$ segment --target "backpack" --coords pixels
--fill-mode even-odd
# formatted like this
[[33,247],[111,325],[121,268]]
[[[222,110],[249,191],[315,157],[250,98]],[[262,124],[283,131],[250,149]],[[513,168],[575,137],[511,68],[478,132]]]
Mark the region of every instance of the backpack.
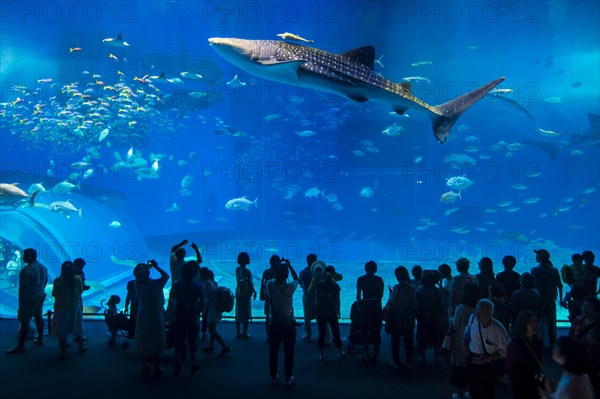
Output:
[[247,270],[243,270],[240,278],[239,289],[239,294],[243,297],[248,297],[252,296],[252,291],[250,287],[250,283],[251,275],[249,271]]
[[235,297],[233,293],[229,288],[225,287],[219,286],[217,290],[217,294],[216,307],[218,312],[223,312],[227,313],[232,311],[234,306],[234,299]]
[[398,284],[394,288],[398,290],[395,302],[391,306],[389,317],[391,321],[395,322],[395,324],[404,328],[408,328],[415,325],[416,312],[414,299],[415,291],[406,288],[404,286],[402,290]]

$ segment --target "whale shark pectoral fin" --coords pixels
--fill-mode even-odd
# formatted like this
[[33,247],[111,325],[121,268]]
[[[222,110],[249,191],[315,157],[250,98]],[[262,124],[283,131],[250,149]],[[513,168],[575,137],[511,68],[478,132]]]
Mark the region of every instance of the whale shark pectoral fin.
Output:
[[347,95],[348,98],[352,100],[356,101],[360,103],[367,102],[368,100],[368,98],[364,96],[353,94],[349,95]]
[[267,60],[265,61],[259,61],[258,63],[263,66],[268,67],[269,73],[275,76],[286,76],[291,79],[295,80],[298,79],[298,71],[301,65],[307,61],[285,61]]
[[399,106],[395,106],[397,107],[393,107],[393,109],[397,114],[402,115],[408,110],[408,108]]
[[297,69],[299,67],[303,64],[307,62],[308,61],[302,60],[281,61],[277,60],[269,59],[267,60],[258,60],[257,63],[264,66],[283,68]]

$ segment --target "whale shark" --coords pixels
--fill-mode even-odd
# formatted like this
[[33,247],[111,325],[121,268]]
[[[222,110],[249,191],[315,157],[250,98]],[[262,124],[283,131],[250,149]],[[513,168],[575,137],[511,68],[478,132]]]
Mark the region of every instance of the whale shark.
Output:
[[247,72],[265,79],[287,84],[333,92],[359,102],[372,101],[390,105],[395,112],[402,115],[409,107],[423,112],[430,117],[435,138],[442,144],[446,141],[452,127],[462,113],[505,79],[504,77],[496,79],[472,91],[440,105],[429,105],[412,94],[410,82],[395,83],[374,72],[375,50],[373,46],[364,46],[339,54],[331,53],[320,49],[299,44],[275,40],[250,40],[234,38],[214,38],[208,39],[212,48],[229,62]]

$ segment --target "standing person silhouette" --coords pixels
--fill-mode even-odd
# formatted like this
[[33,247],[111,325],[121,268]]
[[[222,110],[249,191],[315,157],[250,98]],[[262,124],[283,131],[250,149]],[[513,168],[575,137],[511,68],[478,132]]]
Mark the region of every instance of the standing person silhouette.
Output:
[[[274,279],[269,280],[266,284],[266,291],[267,301],[270,301],[271,323],[269,358],[269,368],[271,379],[271,384],[275,386],[278,382],[278,374],[277,374],[279,351],[281,344],[283,344],[284,352],[284,358],[285,382],[286,386],[291,386],[294,382],[293,372],[296,336],[296,322],[294,318],[293,299],[293,295],[299,285],[298,280],[298,275],[288,260],[282,259],[280,264],[276,267]],[[293,279],[290,283],[287,280],[290,273]]]
[[252,318],[252,314],[251,303],[252,299],[256,300],[257,293],[254,287],[251,271],[247,267],[250,263],[250,258],[248,252],[241,252],[238,256],[237,261],[239,266],[235,269],[236,279],[236,289],[235,314],[236,338],[248,339],[252,337],[248,333],[249,320]]
[[[148,374],[150,371],[150,364],[154,364],[154,375],[157,377],[165,372],[160,366],[160,355],[166,346],[166,336],[164,318],[164,298],[163,289],[169,279],[169,275],[159,266],[156,261],[150,260],[147,264],[141,263],[134,268],[135,284],[135,288],[138,295],[138,309],[135,332],[135,341],[142,360],[141,374]],[[156,269],[160,274],[159,279],[150,279],[150,268]]]
[[267,334],[266,342],[269,343],[270,341],[270,331],[271,319],[270,302],[267,298],[266,293],[266,284],[269,280],[274,279],[276,267],[280,264],[281,260],[279,256],[274,254],[270,258],[269,262],[270,266],[268,269],[264,270],[261,281],[260,293],[259,296],[260,300],[265,302],[264,306],[265,324],[266,336]]
[[25,343],[29,330],[29,323],[32,317],[35,319],[38,334],[37,339],[33,342],[37,345],[43,345],[44,320],[42,314],[43,304],[46,297],[45,289],[48,281],[48,272],[46,267],[37,261],[37,252],[32,248],[28,248],[23,251],[23,260],[26,264],[19,274],[19,300],[18,319],[20,323],[19,336],[18,342],[16,346],[6,351],[6,353],[11,354],[20,353],[25,351]]
[[536,288],[540,295],[540,299],[538,315],[538,319],[540,322],[544,321],[547,327],[550,346],[552,349],[556,340],[557,326],[556,309],[557,293],[558,290],[558,298],[562,300],[563,296],[562,290],[563,286],[559,271],[554,267],[550,259],[550,253],[544,248],[539,250],[534,250],[538,266],[531,269],[531,273],[535,278],[537,283]]

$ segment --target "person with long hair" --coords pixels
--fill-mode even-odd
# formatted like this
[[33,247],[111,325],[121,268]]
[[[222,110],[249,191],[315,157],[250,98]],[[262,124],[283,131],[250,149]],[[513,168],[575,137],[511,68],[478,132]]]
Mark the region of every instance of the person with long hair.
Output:
[[[69,334],[73,334],[76,332],[77,322],[79,320],[81,311],[81,294],[83,291],[83,284],[80,276],[75,274],[73,263],[69,261],[64,261],[61,267],[61,273],[54,281],[52,295],[55,299],[54,308],[54,314],[52,328],[53,335],[58,338],[60,352],[59,357],[62,359],[66,358],[67,339]],[[79,353],[83,353],[87,350],[83,340],[78,340],[79,346]]]
[[523,310],[518,315],[511,331],[511,339],[508,346],[506,364],[507,373],[511,381],[511,388],[513,399],[534,399],[539,398],[538,388],[540,388],[543,381],[541,362],[542,364],[543,343],[538,334],[538,320],[536,314],[529,310]]
[[480,297],[484,298],[488,297],[489,293],[489,288],[496,280],[494,271],[493,270],[493,262],[491,258],[487,257],[482,257],[478,264],[480,272],[475,275],[477,279],[480,290]]

